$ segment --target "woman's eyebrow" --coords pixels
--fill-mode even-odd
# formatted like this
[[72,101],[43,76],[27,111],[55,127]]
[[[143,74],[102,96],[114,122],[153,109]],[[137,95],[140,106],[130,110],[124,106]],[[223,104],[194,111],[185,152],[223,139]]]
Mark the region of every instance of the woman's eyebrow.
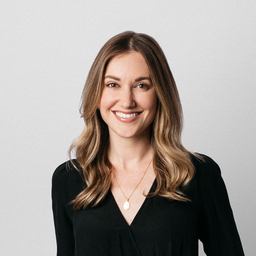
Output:
[[118,81],[122,80],[121,79],[117,77],[110,75],[108,75],[104,77],[104,79],[109,78],[114,79]]
[[151,79],[148,77],[140,77],[134,80],[137,82],[143,80],[149,80],[151,83]]
[[[151,83],[151,79],[148,77],[139,77],[135,79],[135,83],[136,82],[143,80],[149,80]],[[121,79],[115,76],[109,75],[108,75],[104,77],[104,79],[109,78],[119,81],[121,80]]]

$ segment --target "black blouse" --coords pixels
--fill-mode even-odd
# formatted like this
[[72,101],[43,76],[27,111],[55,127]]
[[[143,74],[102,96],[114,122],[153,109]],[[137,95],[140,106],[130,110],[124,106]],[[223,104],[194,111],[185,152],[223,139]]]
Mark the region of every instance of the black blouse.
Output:
[[[157,195],[151,198],[146,198],[130,226],[127,223],[120,211],[110,190],[103,202],[94,208],[75,211],[69,203],[85,187],[85,183],[80,173],[68,162],[61,165],[54,171],[52,182],[52,201],[57,243],[57,256],[170,256],[198,256],[198,238],[202,241],[205,253],[209,256],[240,256],[244,255],[230,205],[226,189],[217,164],[210,157],[204,156],[205,161],[199,161],[193,157],[196,173],[190,183],[184,188],[184,192],[192,202],[181,202],[167,199]],[[154,191],[156,184],[155,179],[150,191]]]

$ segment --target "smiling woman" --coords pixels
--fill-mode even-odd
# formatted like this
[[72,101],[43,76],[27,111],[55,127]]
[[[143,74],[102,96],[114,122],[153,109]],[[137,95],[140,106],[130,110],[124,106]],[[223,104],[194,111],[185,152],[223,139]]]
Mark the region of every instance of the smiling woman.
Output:
[[81,114],[86,125],[82,133],[71,145],[70,151],[75,150],[76,158],[59,166],[54,172],[52,188],[53,210],[58,250],[57,255],[77,256],[86,255],[142,255],[149,256],[186,255],[193,256],[198,255],[198,238],[202,241],[207,255],[227,256],[244,255],[227,194],[218,165],[209,157],[188,151],[181,143],[182,117],[182,110],[177,88],[165,56],[157,42],[148,35],[131,32],[124,32],[112,38],[102,47],[91,68],[82,94]]
[[106,70],[103,89],[99,106],[101,115],[104,121],[108,126],[109,133],[110,137],[117,136],[128,138],[132,138],[137,140],[141,138],[143,133],[144,136],[150,137],[150,125],[153,121],[155,117],[157,106],[157,96],[151,81],[149,69],[144,57],[139,52],[132,51],[130,53],[119,55],[110,60]]

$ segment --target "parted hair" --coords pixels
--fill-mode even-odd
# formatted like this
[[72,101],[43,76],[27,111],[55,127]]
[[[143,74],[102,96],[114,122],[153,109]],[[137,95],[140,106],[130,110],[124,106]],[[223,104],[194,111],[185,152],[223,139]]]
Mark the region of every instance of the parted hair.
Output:
[[181,103],[175,81],[172,74],[165,56],[158,43],[151,37],[145,34],[128,31],[119,34],[113,37],[102,47],[94,61],[90,70],[83,90],[80,110],[81,116],[84,120],[85,126],[81,134],[72,144],[69,150],[69,156],[74,151],[79,167],[72,161],[77,170],[81,172],[84,178],[86,185],[83,191],[72,201],[74,209],[84,209],[88,207],[94,207],[102,201],[110,188],[111,180],[111,163],[108,158],[108,152],[109,140],[108,127],[101,117],[98,107],[103,87],[103,80],[106,68],[109,62],[113,57],[133,51],[139,52],[144,57],[149,69],[152,83],[157,95],[157,110],[155,118],[151,126],[151,144],[154,151],[153,164],[157,182],[156,190],[147,196],[159,195],[169,199],[183,201],[190,201],[182,191],[182,189],[192,178],[194,174],[194,167],[191,160],[191,153],[182,145],[181,141],[182,123],[183,119]]

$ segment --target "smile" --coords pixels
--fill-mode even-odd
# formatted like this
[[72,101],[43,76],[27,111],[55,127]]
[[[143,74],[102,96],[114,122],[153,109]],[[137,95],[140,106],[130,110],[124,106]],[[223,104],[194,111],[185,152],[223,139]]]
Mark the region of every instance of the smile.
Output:
[[140,112],[138,112],[127,114],[120,112],[114,112],[116,115],[122,118],[127,119],[134,117],[140,114]]

